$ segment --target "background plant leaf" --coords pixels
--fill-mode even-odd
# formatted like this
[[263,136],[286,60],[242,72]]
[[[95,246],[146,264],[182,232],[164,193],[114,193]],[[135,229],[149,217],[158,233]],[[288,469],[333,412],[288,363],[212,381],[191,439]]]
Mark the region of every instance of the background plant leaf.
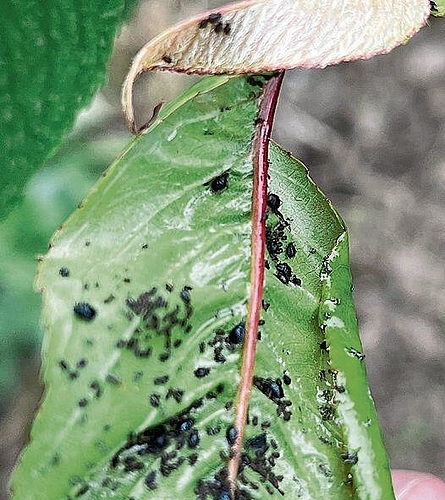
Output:
[[[262,77],[205,79],[165,108],[147,134],[137,137],[57,234],[42,265],[37,285],[44,290],[44,319],[49,332],[45,344],[45,399],[13,482],[14,498],[57,499],[67,495],[84,498],[221,498],[227,488],[224,480],[234,414],[233,404],[239,379],[242,323],[245,319],[250,269],[251,142],[263,81]],[[263,320],[239,484],[241,498],[281,497],[282,492],[303,498],[360,499],[393,499],[389,474],[369,393],[355,394],[347,378],[357,376],[357,369],[346,366],[340,388],[325,340],[326,318],[320,313],[320,303],[336,294],[342,305],[336,314],[348,327],[336,341],[340,349],[360,348],[351,298],[351,284],[342,222],[299,162],[273,145],[271,152],[270,188],[280,201],[268,216],[268,269],[265,289]],[[381,461],[361,463],[360,449],[372,450]],[[361,361],[355,357],[361,382],[366,380]],[[339,258],[330,268],[326,259],[336,250]],[[321,277],[331,272],[331,290]],[[353,435],[358,426],[364,431]]]
[[91,2],[84,0],[73,2],[64,0],[43,4],[34,0],[5,0],[2,4],[2,14],[0,22],[0,105],[2,110],[0,114],[1,176],[0,218],[4,217],[20,197],[26,181],[53,151],[67,131],[72,127],[77,112],[89,103],[94,94],[104,82],[106,65],[110,56],[117,29],[128,15],[136,0],[112,0],[105,2]]
[[433,2],[430,3],[435,4],[431,6],[431,14],[435,16],[441,17],[445,16],[445,0],[437,0]]
[[252,0],[231,4],[182,22],[161,34],[145,45],[135,57],[124,86],[122,101],[130,128],[135,129],[132,102],[132,89],[134,81],[140,73],[157,69],[198,74],[236,74],[257,73],[294,68],[321,68],[344,61],[369,58],[377,54],[386,53],[410,38],[424,25],[430,13],[430,2],[426,0],[414,0],[408,3],[400,0],[389,0],[378,2],[371,0],[336,0],[329,2],[328,9],[311,0]]

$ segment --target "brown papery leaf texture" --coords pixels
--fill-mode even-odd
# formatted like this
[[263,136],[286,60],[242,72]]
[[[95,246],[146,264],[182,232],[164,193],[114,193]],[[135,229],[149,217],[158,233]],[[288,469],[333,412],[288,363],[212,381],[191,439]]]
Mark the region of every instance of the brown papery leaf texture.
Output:
[[363,59],[388,52],[398,45],[407,41],[425,24],[430,12],[430,2],[425,0],[251,0],[228,5],[183,22],[162,33],[144,46],[136,56],[125,82],[122,99],[124,112],[130,127],[134,129],[134,116],[132,102],[133,83],[139,74],[152,70],[166,70],[186,73],[205,74],[231,74],[260,73],[295,68],[321,68],[344,61]]

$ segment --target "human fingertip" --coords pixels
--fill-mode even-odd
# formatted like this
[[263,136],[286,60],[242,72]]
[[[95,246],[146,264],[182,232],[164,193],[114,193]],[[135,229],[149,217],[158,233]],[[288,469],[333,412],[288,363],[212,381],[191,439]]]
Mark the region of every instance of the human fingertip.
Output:
[[433,475],[412,471],[397,470],[392,472],[393,484],[397,500],[445,500],[445,483]]

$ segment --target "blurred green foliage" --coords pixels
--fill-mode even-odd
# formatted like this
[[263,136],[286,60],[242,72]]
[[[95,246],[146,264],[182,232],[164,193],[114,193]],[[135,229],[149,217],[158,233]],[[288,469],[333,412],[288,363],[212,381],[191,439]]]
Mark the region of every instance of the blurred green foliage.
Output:
[[20,365],[28,359],[36,357],[42,337],[39,324],[41,301],[40,296],[33,289],[38,255],[46,252],[49,240],[55,229],[74,209],[103,171],[121,150],[128,139],[128,135],[119,134],[97,135],[99,124],[86,123],[68,137],[57,154],[27,184],[22,202],[14,209],[7,219],[0,223],[0,247],[1,251],[0,270],[0,401],[7,399],[12,388],[17,382]]
[[104,85],[107,64],[110,58],[117,30],[127,17],[137,0],[78,1],[60,0],[42,3],[37,0],[3,0],[0,21],[0,132],[0,154],[1,176],[0,219],[6,216],[20,199],[23,188],[29,178],[54,151],[66,133],[72,129],[77,112],[90,103],[97,90]]

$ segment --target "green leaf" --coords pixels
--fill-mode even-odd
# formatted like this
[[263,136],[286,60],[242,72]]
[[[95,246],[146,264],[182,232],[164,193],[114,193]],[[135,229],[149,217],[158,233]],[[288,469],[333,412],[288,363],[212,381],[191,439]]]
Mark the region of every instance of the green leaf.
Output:
[[[56,235],[40,269],[38,285],[44,292],[44,319],[48,332],[45,345],[45,398],[13,481],[14,499],[106,498],[225,499],[228,488],[226,479],[240,373],[243,331],[249,297],[252,171],[252,140],[264,78],[218,78],[205,79],[165,108],[147,132],[135,139]],[[239,498],[315,498],[371,500],[393,500],[387,461],[366,381],[353,307],[344,223],[308,176],[304,166],[274,144],[270,152],[270,207],[267,223],[267,273],[254,379],[238,483]]]
[[20,197],[25,183],[36,169],[49,157],[64,135],[72,127],[77,112],[89,103],[94,94],[104,82],[106,66],[112,50],[113,40],[118,28],[128,14],[135,0],[114,0],[94,2],[83,0],[74,2],[63,0],[49,2],[44,5],[35,0],[5,0],[2,4],[2,14],[0,22],[0,142],[2,146],[0,154],[1,178],[0,219],[8,213]]

